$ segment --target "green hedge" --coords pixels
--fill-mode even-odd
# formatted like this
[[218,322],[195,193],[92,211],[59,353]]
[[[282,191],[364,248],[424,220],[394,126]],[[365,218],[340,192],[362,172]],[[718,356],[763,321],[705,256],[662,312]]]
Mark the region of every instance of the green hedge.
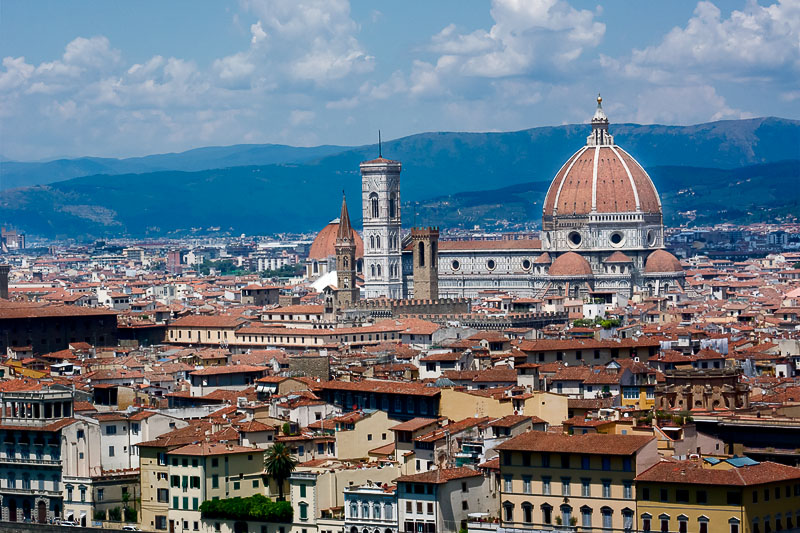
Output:
[[237,520],[251,520],[271,522],[292,523],[293,510],[289,501],[274,502],[262,495],[255,495],[247,498],[238,497],[218,500],[210,500],[202,502],[200,509],[203,518],[211,518]]

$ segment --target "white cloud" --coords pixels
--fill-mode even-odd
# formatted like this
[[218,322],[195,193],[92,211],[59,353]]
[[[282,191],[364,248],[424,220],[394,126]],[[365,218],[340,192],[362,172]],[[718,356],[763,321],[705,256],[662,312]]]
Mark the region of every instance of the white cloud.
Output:
[[554,72],[564,69],[581,56],[585,49],[597,46],[605,33],[605,25],[595,20],[595,15],[592,11],[575,9],[564,0],[493,0],[491,10],[494,25],[488,30],[479,29],[469,33],[459,33],[454,25],[448,25],[431,39],[430,50],[439,55],[435,62],[416,61],[411,74],[413,95],[444,93],[444,88],[458,82],[454,77],[497,78],[531,75],[542,68]]
[[[744,111],[732,108],[728,105],[724,97],[718,94],[714,88],[708,85],[688,87],[659,87],[643,91],[637,97],[635,110],[632,119],[636,122],[644,124],[657,123],[664,123],[668,124],[706,122],[727,119],[734,119],[751,118],[752,114]],[[625,113],[619,118],[626,119]]]
[[800,66],[800,3],[796,0],[781,0],[766,7],[750,0],[744,9],[732,11],[729,17],[723,18],[720,9],[707,0],[699,2],[685,27],[674,27],[659,44],[642,49],[634,50],[629,62],[618,62],[605,58],[607,65],[616,67],[629,76],[668,82],[677,75],[686,73],[699,77],[712,76],[729,79],[768,79],[789,77],[796,81]]
[[289,119],[290,124],[294,126],[311,123],[314,119],[316,115],[313,111],[307,110],[292,110],[290,114]]
[[[249,62],[286,75],[297,81],[309,81],[320,85],[352,75],[372,71],[374,58],[367,54],[356,37],[358,27],[351,17],[349,2],[345,0],[249,0],[244,5],[259,18],[251,27],[251,48],[246,54]],[[280,63],[273,62],[273,57],[281,57]],[[264,52],[268,45],[269,54]]]
[[0,73],[0,91],[8,91],[24,85],[35,71],[35,67],[27,63],[24,57],[13,58],[11,57],[5,57],[2,62],[5,71]]
[[252,32],[251,44],[255,45],[267,38],[267,33],[262,29],[261,20],[251,25],[251,34]]
[[119,63],[121,59],[121,55],[119,51],[111,48],[109,41],[105,36],[98,36],[87,39],[82,37],[76,38],[67,45],[63,58],[65,64],[78,66],[82,68],[91,69],[101,69]]

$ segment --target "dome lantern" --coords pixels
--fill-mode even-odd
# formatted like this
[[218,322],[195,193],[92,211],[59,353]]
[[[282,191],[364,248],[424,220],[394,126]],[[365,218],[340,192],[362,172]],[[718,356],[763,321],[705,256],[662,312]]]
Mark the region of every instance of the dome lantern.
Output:
[[609,134],[608,129],[609,121],[602,107],[602,97],[598,93],[597,102],[597,108],[591,122],[592,128],[592,132],[587,138],[587,146],[610,146],[614,144],[613,136]]

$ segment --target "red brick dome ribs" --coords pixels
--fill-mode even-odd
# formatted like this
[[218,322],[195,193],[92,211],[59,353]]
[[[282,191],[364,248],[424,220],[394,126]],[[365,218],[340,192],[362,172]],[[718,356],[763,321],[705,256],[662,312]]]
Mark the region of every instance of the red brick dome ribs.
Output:
[[591,267],[587,260],[580,255],[574,252],[566,252],[555,259],[551,265],[548,272],[552,276],[570,276],[574,277],[591,276],[593,275]]
[[664,250],[659,249],[651,253],[647,258],[644,271],[647,273],[665,273],[682,272],[683,270],[679,260],[672,254]]
[[[339,227],[339,219],[335,219],[324,227],[315,238],[310,248],[308,258],[314,260],[324,260],[331,256],[335,256],[335,244]],[[363,242],[358,233],[353,230],[352,233],[356,246],[356,258],[363,258]]]
[[553,180],[546,196],[543,206],[544,217],[615,213],[628,213],[661,214],[661,206],[657,191],[650,178],[638,162],[615,143],[608,130],[609,122],[601,106],[602,99],[598,97],[598,107],[591,121],[592,131],[587,140],[587,144],[566,161]]
[[661,206],[657,191],[650,178],[644,170],[632,157],[619,147],[612,146],[586,146],[573,155],[557,174],[548,191],[544,204],[544,214],[552,216],[586,215],[592,213],[626,213],[637,212],[661,214]]

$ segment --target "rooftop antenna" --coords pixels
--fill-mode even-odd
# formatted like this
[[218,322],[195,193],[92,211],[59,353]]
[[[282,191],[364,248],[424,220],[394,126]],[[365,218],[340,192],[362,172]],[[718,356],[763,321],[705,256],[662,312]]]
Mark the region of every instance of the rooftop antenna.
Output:
[[379,158],[382,158],[382,148],[381,133],[380,128],[378,132],[379,134]]

